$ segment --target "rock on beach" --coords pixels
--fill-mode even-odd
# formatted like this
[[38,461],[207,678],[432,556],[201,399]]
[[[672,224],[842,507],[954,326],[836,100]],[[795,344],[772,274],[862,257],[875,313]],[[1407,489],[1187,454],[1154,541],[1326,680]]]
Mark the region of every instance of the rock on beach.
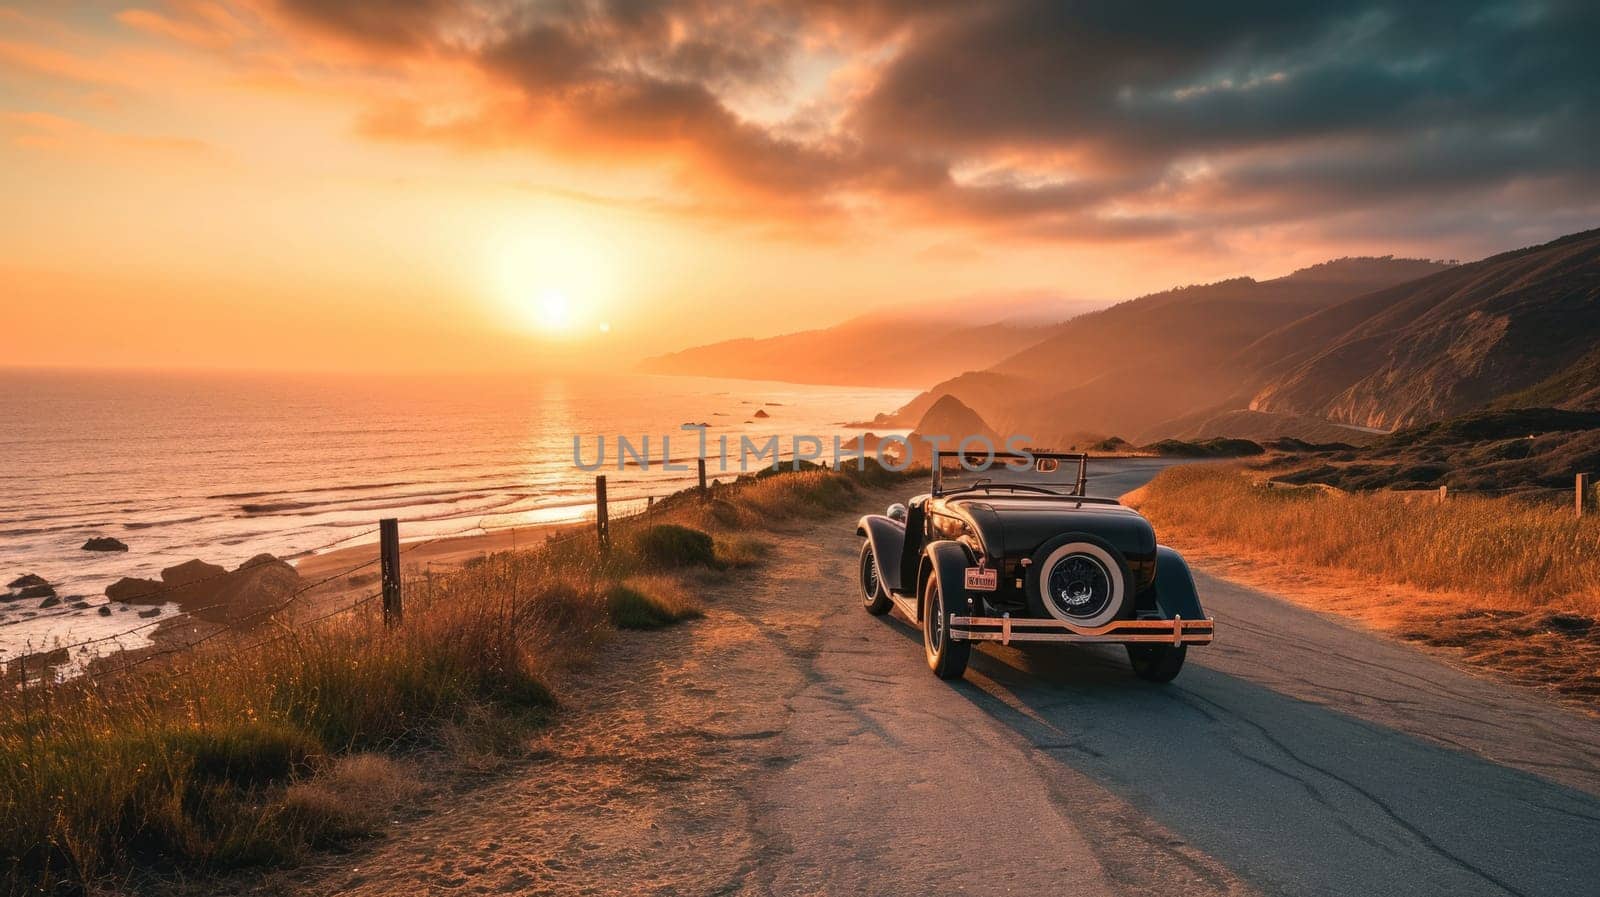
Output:
[[82,545],[82,550],[97,552],[125,552],[129,550],[127,544],[113,537],[91,537]]
[[158,605],[174,603],[183,611],[203,620],[221,623],[264,622],[270,613],[300,587],[300,576],[292,565],[268,553],[251,558],[232,570],[196,559],[161,570],[160,580],[126,577],[107,587],[106,594],[111,601],[127,604]]

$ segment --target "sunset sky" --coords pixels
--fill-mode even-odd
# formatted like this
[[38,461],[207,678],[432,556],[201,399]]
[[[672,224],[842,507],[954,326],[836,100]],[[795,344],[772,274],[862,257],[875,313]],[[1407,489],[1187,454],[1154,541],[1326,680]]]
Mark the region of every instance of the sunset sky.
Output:
[[721,2],[182,1],[0,4],[0,365],[467,370],[623,360],[715,339],[807,329],[883,305],[1034,290],[1103,301],[1238,274],[1273,276],[1333,256],[1374,253],[1468,259],[1600,225],[1600,13],[1594,3],[975,3],[929,0]]

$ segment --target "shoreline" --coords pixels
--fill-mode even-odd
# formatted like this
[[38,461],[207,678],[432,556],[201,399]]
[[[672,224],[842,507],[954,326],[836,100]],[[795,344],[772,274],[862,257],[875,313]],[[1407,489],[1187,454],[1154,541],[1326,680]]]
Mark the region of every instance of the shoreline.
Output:
[[[110,619],[96,613],[106,589],[124,578],[159,580],[161,570],[198,560],[230,569],[265,553],[292,563],[312,584],[325,561],[307,550],[357,548],[380,517],[398,517],[407,543],[472,525],[518,525],[516,540],[539,538],[547,523],[593,516],[593,474],[609,474],[613,516],[694,483],[695,434],[680,431],[682,421],[708,422],[710,454],[724,433],[735,446],[746,435],[756,443],[794,433],[853,436],[837,422],[869,417],[910,397],[915,391],[832,387],[719,378],[554,374],[523,377],[353,377],[333,388],[318,374],[249,375],[213,381],[188,372],[147,376],[118,372],[43,371],[19,383],[19,396],[42,391],[60,399],[50,423],[60,433],[93,435],[70,453],[33,441],[34,429],[17,440],[18,472],[10,487],[18,506],[0,540],[5,583],[34,573],[50,581],[63,603],[42,609],[39,599],[0,602],[0,663],[51,644],[101,639],[150,620],[113,608]],[[595,435],[649,434],[651,470],[574,470],[569,455],[574,434]],[[117,536],[130,552],[99,554],[80,550],[86,537]],[[172,411],[202,392],[209,396],[203,413],[174,424]],[[138,444],[137,465],[127,466],[103,453]],[[671,439],[676,471],[659,470],[663,435]],[[119,643],[144,648],[147,628]],[[509,541],[478,542],[476,550],[513,547]],[[452,564],[430,547],[417,556]],[[81,614],[66,612],[79,599],[92,605]],[[104,406],[118,412],[102,419],[91,412]]]
[[[595,522],[591,519],[531,523],[487,532],[401,540],[401,571],[407,575],[434,569],[451,570],[474,558],[536,545],[548,539],[593,529]],[[303,580],[313,582],[365,562],[372,562],[371,566],[352,572],[343,585],[337,579],[308,593],[343,592],[378,581],[377,559],[378,542],[372,541],[289,559]],[[1086,452],[1090,461],[1127,460],[1163,460],[1162,456],[1129,452],[1111,453]],[[614,520],[637,516],[645,512],[642,508],[612,515]],[[657,501],[694,490],[692,486],[655,497]],[[726,484],[734,482],[739,475],[724,478],[712,477],[712,482]],[[612,506],[637,503],[638,499],[613,500]],[[1195,459],[1171,459],[1178,463],[1194,463]]]
[[[374,597],[382,586],[378,560],[379,543],[375,540],[348,545],[316,554],[284,557],[300,577],[300,588],[307,589],[285,613],[289,619],[303,621],[321,617]],[[404,578],[453,571],[474,559],[496,553],[536,547],[547,540],[572,533],[593,532],[594,521],[591,515],[588,519],[544,521],[481,532],[470,532],[440,536],[420,535],[407,541],[402,528],[401,568]],[[150,627],[147,645],[130,648],[114,656],[120,659],[140,659],[151,653],[166,652],[215,635],[225,624],[197,619],[180,611]],[[636,516],[645,512],[636,499],[614,500],[615,520]],[[1090,461],[1153,459],[1157,457],[1131,453],[1089,453]],[[105,656],[87,659],[88,668],[107,662]],[[691,487],[674,491],[659,499],[691,491]]]
[[[496,553],[535,547],[549,539],[592,528],[593,521],[566,521],[528,524],[484,533],[469,533],[401,542],[401,568],[404,575],[457,569],[470,560]],[[334,601],[354,597],[355,593],[365,594],[378,588],[380,577],[377,561],[379,544],[373,541],[306,556],[290,561],[304,582],[312,582],[331,577],[331,581],[308,592],[300,614],[326,612]],[[364,563],[369,564],[342,577],[338,572]]]
[[[289,560],[305,585],[329,579],[307,590],[290,613],[294,620],[307,620],[334,612],[340,607],[360,600],[379,590],[378,543],[374,541]],[[592,521],[529,524],[488,533],[466,534],[402,542],[402,574],[406,575],[458,569],[469,560],[499,552],[534,547],[548,538],[593,526]],[[151,628],[147,645],[87,660],[87,670],[103,669],[141,662],[155,654],[168,653],[216,634],[228,626],[178,613]],[[369,564],[342,577],[338,572],[365,563]]]

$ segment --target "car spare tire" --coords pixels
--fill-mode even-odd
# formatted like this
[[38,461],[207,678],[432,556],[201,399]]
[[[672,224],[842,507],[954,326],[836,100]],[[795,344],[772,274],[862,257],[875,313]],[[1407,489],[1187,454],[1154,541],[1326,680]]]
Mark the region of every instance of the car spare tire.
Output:
[[1085,533],[1067,533],[1047,541],[1034,554],[1026,576],[1026,597],[1035,616],[1053,618],[1082,627],[1096,627],[1131,616],[1134,604],[1129,567],[1121,553],[1102,539]]

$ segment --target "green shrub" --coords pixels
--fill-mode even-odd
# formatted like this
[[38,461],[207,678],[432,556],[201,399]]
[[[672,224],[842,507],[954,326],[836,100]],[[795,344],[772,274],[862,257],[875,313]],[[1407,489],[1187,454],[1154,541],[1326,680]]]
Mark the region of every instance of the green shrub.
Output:
[[613,625],[621,629],[654,629],[702,616],[701,610],[683,591],[681,585],[661,577],[641,577],[613,585],[607,592],[607,605]]
[[645,568],[677,568],[691,566],[713,566],[716,562],[713,539],[708,533],[676,524],[656,524],[639,531],[633,537],[634,551]]
[[1206,440],[1193,442],[1174,439],[1165,439],[1147,446],[1146,449],[1164,457],[1193,458],[1224,458],[1258,456],[1265,453],[1263,447],[1254,441],[1243,439],[1218,437]]
[[212,728],[174,731],[167,734],[161,754],[190,757],[190,773],[198,779],[244,786],[281,782],[297,772],[307,772],[313,759],[323,752],[323,746],[308,734],[285,724],[256,720]]

